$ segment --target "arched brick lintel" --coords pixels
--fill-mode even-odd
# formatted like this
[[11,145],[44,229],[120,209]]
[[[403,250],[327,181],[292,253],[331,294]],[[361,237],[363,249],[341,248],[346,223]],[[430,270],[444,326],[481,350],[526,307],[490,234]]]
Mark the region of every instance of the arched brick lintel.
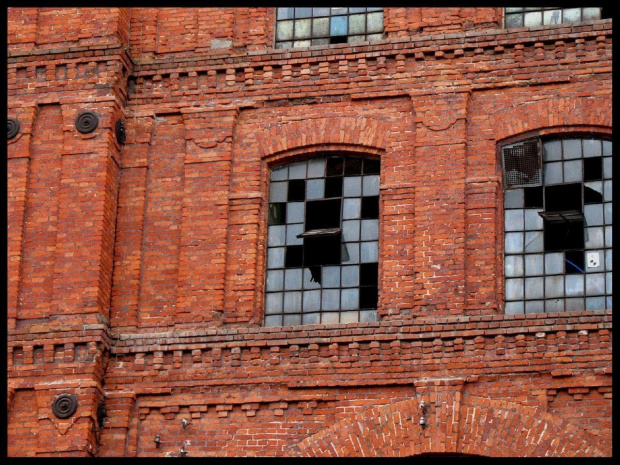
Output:
[[[610,448],[604,444],[600,444],[597,437],[559,417],[516,403],[470,396],[460,405],[458,418],[446,410],[428,413],[428,426],[424,431],[419,424],[419,398],[369,409],[344,419],[293,446],[288,452],[288,456],[376,456],[380,457],[413,456],[423,453],[450,453],[498,457],[575,456],[605,456]],[[450,442],[453,446],[447,446],[445,437],[459,436]],[[446,420],[440,423],[439,418]]]
[[558,127],[583,126],[612,128],[612,103],[610,98],[590,97],[577,97],[575,98],[552,98],[530,102],[513,106],[500,110],[492,115],[493,124],[496,129],[495,136],[497,141],[521,134],[536,130]]
[[386,122],[363,117],[344,117],[340,118],[321,118],[290,122],[270,127],[257,135],[261,159],[270,158],[276,154],[287,152],[289,153],[304,147],[325,145],[338,146],[359,147],[360,151],[367,147],[372,152],[385,151],[388,126]]

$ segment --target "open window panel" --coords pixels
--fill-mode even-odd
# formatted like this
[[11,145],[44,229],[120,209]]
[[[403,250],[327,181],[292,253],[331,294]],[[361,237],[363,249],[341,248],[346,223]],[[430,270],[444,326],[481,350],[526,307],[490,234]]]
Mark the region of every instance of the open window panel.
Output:
[[265,326],[302,324],[376,321],[378,300],[378,248],[380,205],[379,193],[380,163],[378,159],[355,156],[341,153],[333,153],[272,168],[270,178],[268,213],[268,230],[265,314]]

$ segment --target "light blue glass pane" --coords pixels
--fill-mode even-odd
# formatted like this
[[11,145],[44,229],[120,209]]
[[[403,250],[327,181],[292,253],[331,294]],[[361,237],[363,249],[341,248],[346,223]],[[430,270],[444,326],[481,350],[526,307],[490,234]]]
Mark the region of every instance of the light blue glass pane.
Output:
[[304,228],[303,224],[294,224],[287,226],[286,241],[286,245],[303,245],[303,239],[296,236],[304,232]]
[[560,274],[564,273],[564,253],[545,253],[545,274]]
[[299,314],[296,314],[292,315],[284,315],[283,321],[283,325],[286,326],[293,326],[300,325],[301,323],[301,315]]
[[583,311],[584,309],[584,299],[582,298],[569,298],[565,299],[565,305],[566,311]]
[[612,142],[610,141],[603,141],[603,154],[604,156],[609,155],[609,156],[612,155]]
[[329,34],[329,20],[328,16],[323,18],[314,18],[312,25],[312,37],[327,37]]
[[539,252],[543,252],[543,231],[534,231],[532,232],[525,232],[525,252],[530,253]]
[[582,160],[575,160],[573,161],[568,161],[564,163],[564,182],[578,182],[582,181]]
[[342,224],[343,236],[343,240],[346,242],[359,241],[359,237],[360,221],[358,220],[351,220],[347,221],[343,221]]
[[612,273],[607,273],[605,274],[606,278],[606,293],[608,294],[612,294]]
[[521,208],[517,210],[505,210],[505,231],[522,231],[524,228],[524,212]]
[[506,300],[519,300],[523,299],[524,291],[524,280],[521,278],[516,278],[514,279],[506,279],[505,292]]
[[592,8],[583,8],[582,13],[582,20],[585,21],[600,19],[600,10],[602,10],[598,7],[594,7]]
[[540,313],[544,313],[544,301],[540,300],[536,300],[538,301],[529,301],[525,302],[525,313],[529,314]]
[[304,312],[312,311],[316,311],[320,310],[320,306],[321,292],[320,290],[314,290],[310,291],[303,291],[303,306]]
[[302,285],[302,268],[296,269],[289,269],[285,270],[285,285],[284,290],[296,290],[301,289]]
[[338,36],[347,35],[348,23],[348,16],[338,16],[336,17],[331,17],[330,32],[330,36]]
[[278,181],[287,180],[288,172],[288,166],[286,165],[284,166],[277,167],[272,169],[271,174],[271,178],[270,176],[271,181]]
[[284,266],[285,248],[280,247],[278,248],[269,248],[268,251],[268,259],[267,257],[268,268],[280,268]]
[[583,154],[584,158],[595,157],[602,156],[602,141],[598,139],[584,139],[583,142]]
[[506,277],[510,277],[523,276],[524,270],[523,260],[523,256],[519,255],[512,256],[505,256],[505,273]]
[[282,313],[282,303],[283,293],[268,293],[266,296],[265,314],[269,314]]
[[540,209],[525,209],[525,230],[543,230],[543,220],[539,213],[543,211]]
[[586,295],[590,296],[597,295],[601,295],[605,294],[605,273],[597,273],[595,274],[586,274]]
[[548,10],[543,13],[543,24],[548,25],[560,24],[561,22],[561,10]]
[[505,253],[518,253],[523,252],[524,248],[523,239],[524,233],[505,233]]
[[565,23],[580,22],[581,20],[581,8],[568,8],[563,10],[563,22]]
[[307,200],[320,199],[324,198],[325,183],[325,179],[311,179],[306,182],[307,191],[306,198]]
[[322,280],[321,282],[323,287],[340,287],[340,266],[323,266],[322,273]]
[[346,243],[342,245],[346,248],[346,254],[343,253],[343,258],[342,263],[353,264],[359,263],[360,258],[359,253],[359,243],[355,242],[353,243]]
[[585,247],[588,249],[595,249],[604,247],[604,231],[602,227],[595,227],[591,228],[585,228]]
[[613,297],[610,296],[606,297],[606,309],[611,309],[613,308],[612,303],[612,298]]
[[359,266],[342,266],[342,287],[348,287],[359,286]]
[[281,326],[282,324],[282,315],[270,315],[265,317],[265,326],[268,327]]
[[584,186],[594,190],[602,195],[603,195],[603,182],[601,181],[594,181],[592,182],[586,182],[585,181]]
[[564,276],[546,276],[545,279],[545,297],[564,297]]
[[325,173],[325,158],[319,159],[312,159],[308,161],[308,178],[312,178],[323,177]]
[[378,219],[368,219],[361,221],[361,241],[374,240],[378,240]]
[[312,281],[312,274],[310,270],[311,269],[305,268],[303,270],[304,275],[303,284],[304,289],[318,289],[321,287],[320,283],[316,282],[317,281]]
[[551,299],[545,301],[545,312],[548,313],[564,312],[564,299]]
[[612,182],[614,181],[604,181],[604,200],[607,201],[612,201]]
[[561,160],[562,151],[561,142],[559,139],[554,141],[550,141],[543,144],[544,152],[544,161],[557,161]]
[[584,296],[584,279],[585,275],[581,274],[570,274],[565,276],[566,296]]
[[517,302],[506,302],[505,307],[505,313],[509,315],[514,314],[523,314],[524,312],[524,304],[521,300]]
[[505,191],[504,204],[504,208],[523,208],[524,204],[524,189],[511,189]]
[[286,222],[290,224],[291,223],[304,223],[304,202],[288,202],[287,205],[287,217]]
[[296,291],[291,292],[284,292],[284,313],[293,313],[301,311],[302,299],[302,292]]
[[379,175],[370,175],[363,177],[363,185],[362,196],[375,196],[379,195]]
[[605,203],[604,206],[604,220],[605,224],[612,224],[612,204],[610,203]]
[[286,202],[287,200],[288,186],[288,182],[272,182],[270,185],[270,195],[269,200],[271,203],[280,202]]
[[335,289],[322,290],[322,310],[338,310],[340,305],[340,291]]
[[570,159],[574,159],[581,158],[582,154],[581,147],[581,139],[566,139],[562,141],[563,151],[563,155],[565,160]]
[[537,277],[535,278],[529,278],[525,279],[525,298],[529,299],[538,298],[544,298],[544,279],[541,277]]
[[335,324],[339,323],[340,312],[328,312],[326,313],[322,313],[321,316],[321,323],[324,324]]
[[360,218],[361,214],[361,199],[358,198],[354,199],[345,199],[343,203],[343,219],[356,219]]
[[542,13],[540,12],[526,12],[528,13],[524,13],[524,26],[526,27],[530,27],[537,26],[542,24]]
[[306,169],[307,165],[306,161],[301,162],[293,163],[289,165],[289,179],[306,179]]
[[605,308],[605,297],[600,296],[602,297],[588,297],[584,300],[586,300],[586,310],[604,310]]
[[366,27],[366,14],[359,14],[357,15],[351,15],[349,18],[349,34],[364,34]]
[[383,32],[383,12],[369,13],[367,16],[367,33],[376,33]]
[[605,251],[605,269],[608,271],[612,270],[612,251],[611,249]]
[[370,263],[378,261],[378,243],[375,241],[371,242],[365,242],[361,243],[360,247],[361,251],[361,263]]
[[329,16],[330,14],[330,8],[328,7],[319,7],[317,8],[313,8],[313,16],[317,17],[318,16]]
[[292,19],[294,16],[294,8],[277,8],[277,18],[278,20],[285,19]]
[[320,322],[320,313],[313,313],[305,314],[305,312],[302,316],[302,324],[307,325],[315,324],[319,324]]
[[585,224],[588,226],[597,226],[603,224],[603,204],[592,204],[590,205],[585,205],[584,208]]
[[[585,272],[590,273],[600,271],[604,271],[604,250],[598,250],[594,251],[586,251],[586,267]],[[594,263],[598,263],[598,266],[592,266]]]
[[604,236],[605,234],[605,246],[608,247],[612,247],[612,226],[609,226],[605,227]]
[[293,21],[279,21],[277,24],[276,40],[280,41],[291,40],[293,39]]
[[604,157],[603,160],[603,178],[606,179],[612,179],[612,157]]
[[554,162],[552,163],[548,163],[544,165],[544,179],[546,184],[554,184],[563,182],[562,167],[562,162]]
[[285,245],[285,234],[286,226],[280,225],[274,226],[268,226],[268,246],[272,247],[277,246],[281,246]]
[[360,197],[362,190],[362,180],[361,176],[356,176],[354,177],[345,177],[343,183],[343,197]]
[[273,270],[267,272],[267,276],[266,289],[268,291],[278,291],[283,289],[283,278],[284,274],[282,270]]
[[312,8],[302,7],[304,8],[295,8],[295,17],[298,18],[307,18],[312,16]]
[[356,289],[342,289],[342,299],[341,308],[344,310],[351,310],[359,308],[359,289],[355,288]]
[[538,254],[534,255],[525,255],[525,276],[543,275],[544,259],[544,254]]
[[359,321],[362,322],[372,322],[377,321],[377,311],[375,310],[363,310],[358,313],[360,313],[360,317]]

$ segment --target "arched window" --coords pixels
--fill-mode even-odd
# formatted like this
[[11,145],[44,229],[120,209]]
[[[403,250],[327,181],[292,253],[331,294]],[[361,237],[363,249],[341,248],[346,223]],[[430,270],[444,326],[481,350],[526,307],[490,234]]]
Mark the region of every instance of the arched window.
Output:
[[375,321],[377,317],[378,285],[379,189],[380,162],[376,159],[358,157],[339,153],[274,167],[270,173],[266,278],[265,282],[264,325],[268,326]]
[[612,278],[612,141],[591,138],[540,139],[536,138],[501,147],[504,174],[505,264],[505,312],[511,314],[596,310],[612,308],[611,282]]

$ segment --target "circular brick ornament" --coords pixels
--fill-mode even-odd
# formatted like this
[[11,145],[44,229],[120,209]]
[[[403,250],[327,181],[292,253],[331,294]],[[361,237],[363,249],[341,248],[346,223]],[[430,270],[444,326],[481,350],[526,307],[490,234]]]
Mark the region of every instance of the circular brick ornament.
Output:
[[82,113],[77,117],[76,122],[76,129],[80,132],[85,134],[93,131],[97,128],[99,120],[97,114],[91,111],[87,111]]
[[7,121],[7,140],[9,140],[15,137],[18,133],[20,129],[20,125],[19,121],[15,118],[8,118]]
[[125,128],[123,123],[120,119],[116,122],[115,129],[117,140],[120,145],[124,145],[126,140],[126,137]]
[[76,395],[68,394],[60,394],[55,400],[52,406],[52,410],[56,417],[60,419],[65,419],[70,417],[74,414],[77,409],[78,404]]

